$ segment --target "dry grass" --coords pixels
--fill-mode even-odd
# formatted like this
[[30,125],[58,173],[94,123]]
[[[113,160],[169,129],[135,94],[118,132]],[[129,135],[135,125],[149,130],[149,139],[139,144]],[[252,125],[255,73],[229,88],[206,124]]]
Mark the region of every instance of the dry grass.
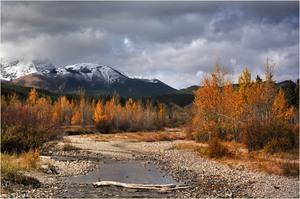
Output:
[[93,125],[79,126],[81,125],[70,125],[68,126],[64,126],[62,127],[62,131],[70,135],[75,135],[86,134],[90,134],[96,132],[97,132],[97,130],[95,126]]
[[205,157],[207,158],[209,157],[209,153],[208,146],[207,144],[196,143],[189,141],[190,142],[178,143],[174,144],[173,147],[173,148],[181,150],[188,150],[197,152],[201,157]]
[[29,170],[39,170],[41,165],[39,159],[40,152],[37,150],[32,150],[26,153],[23,153],[19,156],[12,154],[1,153],[1,177],[3,177],[11,180],[15,182],[23,182],[24,178],[20,172],[20,171]]
[[286,153],[281,152],[279,157],[276,153],[273,155],[269,154],[262,150],[258,151],[256,151],[248,153],[248,154],[244,159],[240,158],[242,160],[246,161],[250,163],[250,168],[253,170],[266,172],[272,174],[291,176],[295,176],[299,177],[299,156],[294,154]]
[[19,158],[20,165],[22,169],[29,170],[33,169],[36,170],[40,168],[41,167],[39,159],[40,153],[38,150],[32,150],[26,153],[21,154],[21,156]]
[[1,177],[3,177],[11,179],[16,179],[18,175],[18,171],[21,169],[16,155],[10,155],[5,153],[1,153]]
[[150,142],[163,141],[182,140],[186,138],[185,133],[181,132],[136,132],[132,133],[127,133],[107,134],[100,134],[86,135],[82,135],[80,136],[86,137],[90,137],[90,138],[95,140],[96,141],[111,141],[116,140],[114,141],[120,140],[124,140],[134,142]]
[[[289,153],[280,153],[271,155],[262,150],[249,152],[243,144],[232,142],[221,142],[226,146],[228,150],[231,155],[216,159],[213,159],[221,163],[226,164],[232,168],[240,170],[244,170],[246,169],[254,171],[258,171],[267,173],[272,174],[290,176],[294,176],[299,177],[299,155],[293,151]],[[199,156],[206,158],[210,158],[208,146],[206,144],[202,144],[191,142],[185,143],[177,143],[173,145],[173,147],[180,150],[184,149],[187,150],[196,151]]]
[[228,148],[220,139],[216,138],[212,138],[208,143],[209,155],[212,158],[221,158],[226,156],[230,156],[231,154],[228,149]]

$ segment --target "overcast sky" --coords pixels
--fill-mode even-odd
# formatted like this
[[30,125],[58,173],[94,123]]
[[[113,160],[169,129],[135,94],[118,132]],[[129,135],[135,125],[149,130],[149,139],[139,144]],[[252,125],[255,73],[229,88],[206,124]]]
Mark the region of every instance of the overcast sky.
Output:
[[206,74],[214,70],[217,57],[221,59],[221,67],[226,69],[233,75],[233,81],[236,81],[238,75],[246,65],[249,69],[254,79],[257,75],[263,76],[265,61],[267,57],[273,59],[275,64],[275,78],[278,82],[288,79],[296,80],[299,76],[299,2],[156,2],[24,2],[5,2],[1,1],[1,57],[24,59],[47,59],[56,66],[85,62],[92,62],[111,66],[123,72],[129,76],[142,76],[150,78],[157,78],[175,88],[180,89],[194,84],[199,85]]

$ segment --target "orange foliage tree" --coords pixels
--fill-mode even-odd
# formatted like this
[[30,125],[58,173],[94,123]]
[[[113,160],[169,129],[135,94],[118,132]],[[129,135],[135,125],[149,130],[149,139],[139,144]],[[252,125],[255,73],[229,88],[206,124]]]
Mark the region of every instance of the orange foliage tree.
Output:
[[29,94],[28,98],[24,101],[19,100],[17,94],[13,94],[7,97],[1,96],[1,114],[2,118],[1,127],[1,150],[11,152],[19,152],[26,151],[37,148],[44,142],[55,137],[59,131],[59,127],[66,125],[90,125],[95,124],[99,131],[106,133],[124,131],[132,131],[151,130],[160,128],[167,123],[169,118],[166,106],[161,104],[159,107],[154,107],[148,100],[145,105],[140,101],[135,101],[131,99],[127,100],[124,105],[121,104],[118,95],[113,95],[111,99],[106,101],[106,103],[99,101],[96,103],[94,99],[91,103],[84,95],[83,89],[79,91],[80,101],[69,100],[64,96],[59,97],[56,101],[52,101],[50,98],[40,97],[36,89],[32,89]]
[[52,115],[52,109],[51,100],[43,98],[38,98],[38,94],[36,90],[32,89],[28,98],[26,104],[22,105],[18,100],[14,93],[8,100],[8,102],[2,101],[1,104],[7,104],[4,106],[2,106],[1,113],[1,150],[4,152],[14,152],[19,153],[40,147],[43,143],[56,137],[57,135],[58,124],[51,119]]
[[211,73],[209,77],[204,78],[203,82],[203,86],[198,89],[195,93],[194,108],[194,116],[192,124],[196,132],[195,136],[198,141],[206,141],[213,137],[218,137],[224,139],[229,136],[229,137],[233,137],[229,133],[237,119],[235,116],[238,112],[236,103],[237,103],[235,94],[232,86],[229,80],[226,80],[227,71],[221,71],[219,62],[217,62],[215,71]]
[[193,104],[194,108],[193,127],[196,139],[204,141],[208,140],[212,137],[217,137],[223,139],[241,141],[251,150],[261,149],[265,147],[273,149],[272,151],[279,149],[288,149],[292,147],[298,147],[297,137],[294,132],[298,125],[295,112],[295,108],[287,106],[283,90],[277,90],[273,79],[273,68],[274,66],[268,58],[265,66],[265,81],[259,81],[253,82],[251,79],[251,74],[247,68],[245,68],[238,80],[239,84],[239,88],[234,90],[230,81],[225,81],[226,72],[221,72],[219,63],[217,63],[215,72],[211,73],[210,78],[206,77],[203,81],[203,87],[200,87],[195,93],[195,99]]
[[95,123],[96,126],[100,125],[102,123],[106,120],[107,116],[104,113],[103,106],[100,100],[96,105],[94,109],[93,119]]

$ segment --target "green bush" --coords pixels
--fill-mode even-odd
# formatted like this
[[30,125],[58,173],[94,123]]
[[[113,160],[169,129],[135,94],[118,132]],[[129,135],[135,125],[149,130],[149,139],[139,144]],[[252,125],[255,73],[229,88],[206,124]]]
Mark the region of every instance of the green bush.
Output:
[[209,156],[212,158],[219,158],[229,155],[229,152],[226,146],[223,144],[222,143],[220,139],[215,137],[216,138],[212,138],[208,143],[209,152]]

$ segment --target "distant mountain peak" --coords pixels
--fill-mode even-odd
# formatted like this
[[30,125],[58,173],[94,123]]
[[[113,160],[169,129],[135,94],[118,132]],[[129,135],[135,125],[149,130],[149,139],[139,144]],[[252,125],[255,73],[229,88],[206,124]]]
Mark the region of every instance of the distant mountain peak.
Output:
[[80,63],[68,65],[61,67],[54,67],[53,65],[46,62],[39,61],[25,62],[21,60],[17,60],[4,63],[1,59],[1,79],[10,80],[10,83],[29,87],[33,87],[45,89],[55,92],[73,92],[80,88],[84,88],[86,92],[93,93],[99,93],[106,94],[116,92],[123,96],[132,97],[143,96],[143,97],[166,94],[177,90],[165,84],[157,79],[135,78],[130,78],[123,73],[111,67],[94,63]]
[[77,63],[79,64],[74,64],[65,66],[61,68],[58,68],[54,70],[53,69],[49,70],[45,70],[44,69],[43,74],[49,76],[63,76],[72,77],[90,82],[97,82],[101,81],[107,84],[110,84],[116,82],[121,82],[128,78],[127,76],[113,68],[109,66],[104,66],[99,64],[93,63]]
[[0,79],[9,80],[7,81],[14,79],[30,74],[36,73],[40,73],[45,70],[50,70],[55,68],[55,66],[48,61],[46,60],[34,60],[30,61],[21,59],[14,59],[10,60],[4,59],[2,57],[0,64]]
[[143,77],[144,76],[134,76],[133,79],[143,80],[143,81],[152,83],[156,83],[160,82],[158,79],[154,78],[151,79]]

